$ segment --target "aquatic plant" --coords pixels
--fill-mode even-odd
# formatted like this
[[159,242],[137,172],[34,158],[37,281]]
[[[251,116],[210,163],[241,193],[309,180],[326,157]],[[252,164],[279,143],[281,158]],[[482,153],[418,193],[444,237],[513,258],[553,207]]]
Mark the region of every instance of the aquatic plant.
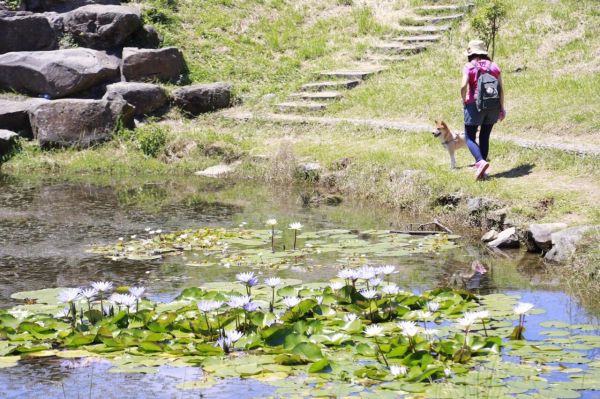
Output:
[[298,222],[294,222],[289,225],[289,229],[294,231],[293,249],[296,250],[297,244],[297,232],[302,229],[303,225],[302,224]]
[[514,340],[520,340],[525,339],[523,335],[525,331],[524,322],[525,324],[525,316],[528,312],[534,308],[534,305],[530,303],[519,303],[512,309],[515,315],[519,316],[518,324],[513,331],[510,338]]
[[266,221],[266,225],[271,227],[271,249],[274,254],[275,251],[275,227],[277,224],[277,220],[275,219],[269,219]]
[[270,303],[269,310],[271,312],[273,312],[274,308],[275,298],[275,287],[281,284],[282,279],[275,277],[272,277],[265,279],[265,284],[271,288],[272,290],[272,295]]

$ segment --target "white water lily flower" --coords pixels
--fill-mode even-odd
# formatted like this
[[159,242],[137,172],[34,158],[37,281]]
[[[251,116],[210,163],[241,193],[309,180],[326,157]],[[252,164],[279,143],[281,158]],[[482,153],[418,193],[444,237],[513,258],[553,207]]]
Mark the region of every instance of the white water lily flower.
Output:
[[513,312],[517,315],[523,315],[525,314],[532,309],[533,309],[534,305],[530,303],[523,303],[519,302],[513,309]]
[[376,287],[380,285],[384,281],[380,278],[373,278],[369,280],[369,285],[373,287]]
[[396,295],[399,291],[399,287],[395,284],[391,284],[383,287],[382,286],[382,291],[384,294],[391,295]]
[[69,288],[60,292],[58,296],[58,300],[63,303],[66,303],[74,301],[78,299],[81,293],[79,288]]
[[113,283],[108,281],[100,281],[98,282],[93,282],[91,283],[92,287],[99,291],[100,292],[106,292],[112,289],[113,287]]
[[436,312],[439,309],[440,305],[438,302],[432,301],[433,302],[428,302],[427,305],[428,310],[432,312]]
[[378,268],[378,274],[388,275],[396,273],[396,270],[395,266],[391,265],[385,265]]
[[423,332],[423,334],[431,340],[434,337],[439,335],[439,330],[435,329],[424,329]]
[[236,330],[231,330],[233,331],[226,331],[225,334],[228,340],[233,343],[237,342],[240,338],[241,339],[244,334],[243,333]]
[[322,303],[324,298],[322,297],[324,296],[317,296],[314,298],[319,305],[323,304]]
[[88,289],[81,290],[81,295],[87,299],[89,300],[98,294],[98,290],[97,290],[94,288],[86,288]]
[[394,365],[390,366],[390,373],[394,376],[402,375],[403,376],[407,374],[407,369],[405,366],[401,366]]
[[232,308],[243,308],[244,306],[245,305],[251,301],[251,298],[248,296],[233,296],[235,297],[230,297],[230,300],[226,303]]
[[271,226],[275,226],[277,224],[277,220],[273,218],[274,219],[268,219],[265,223],[267,224],[265,225]]
[[332,281],[334,282],[330,282],[329,287],[334,291],[336,291],[344,287],[345,285],[345,283],[337,281]]
[[358,270],[352,269],[344,269],[337,273],[337,277],[344,279],[349,279],[355,281],[360,278],[360,273]]
[[397,324],[398,326],[402,331],[403,335],[407,336],[408,337],[413,337],[417,335],[419,331],[419,328],[414,321],[402,321]]
[[365,336],[370,337],[384,336],[384,329],[382,326],[373,324],[365,327]]
[[145,287],[140,286],[138,287],[130,287],[129,290],[130,294],[137,298],[138,299],[142,298],[145,292]]
[[285,307],[291,308],[297,305],[301,301],[300,298],[296,297],[284,297],[283,299],[283,303],[287,306]]
[[298,222],[294,222],[289,225],[289,229],[294,230],[300,230],[304,227],[303,226],[302,224]]
[[254,273],[255,272],[243,272],[245,273],[240,273],[236,274],[236,279],[240,282],[247,283],[251,281],[251,280],[255,278]]
[[415,314],[418,320],[426,320],[430,319],[433,315],[432,313],[428,311],[419,310],[415,312]]
[[478,318],[476,314],[472,312],[467,312],[463,314],[463,317],[458,319],[457,322],[458,326],[465,330],[466,330],[470,329],[472,325],[476,322]]
[[452,370],[449,368],[445,368],[444,371],[445,376],[448,378],[450,378],[453,374]]
[[475,312],[476,315],[478,319],[485,319],[489,318],[490,314],[489,311],[485,310],[481,310],[483,311],[479,311]]
[[374,278],[376,274],[376,269],[370,266],[366,265],[358,269],[358,272],[361,279],[368,280]]
[[122,294],[120,300],[122,305],[128,308],[132,307],[133,306],[137,303],[137,299],[135,296],[128,294]]
[[358,316],[356,314],[352,313],[348,313],[344,315],[343,320],[346,322],[351,322],[357,319]]
[[197,306],[199,310],[206,313],[217,309],[222,306],[222,302],[219,302],[211,300],[202,300],[197,303]]
[[244,310],[246,310],[248,312],[253,312],[259,309],[260,307],[258,303],[250,301],[244,305]]
[[367,299],[372,299],[376,297],[377,295],[377,291],[375,290],[368,290],[364,289],[358,292]]
[[266,279],[265,280],[265,284],[270,287],[275,287],[280,284],[281,284],[281,278],[275,277],[271,277]]
[[69,307],[64,307],[63,309],[58,312],[53,316],[56,318],[67,318],[69,315],[70,311]]
[[231,340],[229,338],[225,337],[220,337],[215,343],[214,347],[215,346],[221,347],[224,351],[227,351],[229,347],[233,344]]

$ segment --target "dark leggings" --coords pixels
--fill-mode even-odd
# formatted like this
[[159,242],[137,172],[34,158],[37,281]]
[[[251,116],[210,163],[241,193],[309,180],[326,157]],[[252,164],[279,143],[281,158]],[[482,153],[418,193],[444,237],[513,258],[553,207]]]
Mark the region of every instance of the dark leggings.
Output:
[[477,135],[478,125],[465,125],[465,136],[468,147],[471,153],[474,157],[476,162],[483,160],[487,160],[488,156],[489,148],[489,140],[493,126],[493,124],[483,124],[481,128],[479,136],[479,145],[477,144],[476,139]]

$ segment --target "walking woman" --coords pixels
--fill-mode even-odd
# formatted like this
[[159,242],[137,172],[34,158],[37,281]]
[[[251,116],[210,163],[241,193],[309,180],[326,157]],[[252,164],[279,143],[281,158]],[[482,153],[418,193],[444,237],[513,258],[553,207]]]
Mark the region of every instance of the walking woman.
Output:
[[[461,94],[464,106],[465,137],[469,150],[475,159],[476,179],[479,180],[485,178],[489,167],[488,158],[490,134],[494,125],[498,120],[502,121],[506,115],[504,108],[504,91],[502,87],[501,72],[500,68],[490,59],[484,42],[480,40],[472,40],[468,45],[466,53],[469,62],[464,66],[461,88]],[[484,95],[480,95],[479,90],[482,86]],[[476,140],[479,127],[479,145]]]

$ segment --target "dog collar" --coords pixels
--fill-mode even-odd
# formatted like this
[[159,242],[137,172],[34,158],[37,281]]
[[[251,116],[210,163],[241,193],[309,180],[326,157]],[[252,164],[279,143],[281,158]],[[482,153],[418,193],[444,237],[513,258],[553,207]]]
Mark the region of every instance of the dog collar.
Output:
[[446,141],[445,141],[440,144],[445,145],[446,145],[452,142],[454,142],[458,141],[458,138],[453,138],[453,139]]

